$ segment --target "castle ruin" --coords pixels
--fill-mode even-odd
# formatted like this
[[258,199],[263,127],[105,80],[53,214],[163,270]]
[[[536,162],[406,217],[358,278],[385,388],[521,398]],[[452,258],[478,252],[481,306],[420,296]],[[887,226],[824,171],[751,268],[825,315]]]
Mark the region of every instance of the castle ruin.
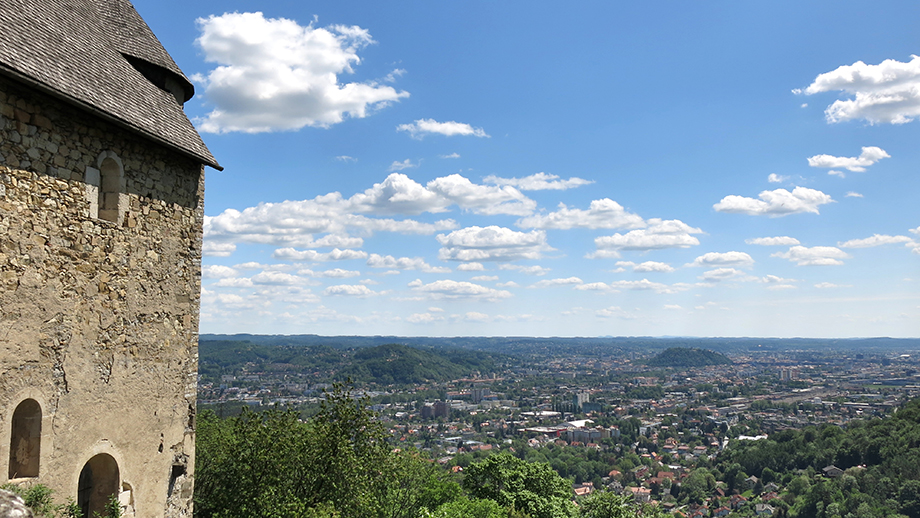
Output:
[[194,463],[198,320],[202,239],[204,166],[220,168],[181,108],[195,90],[127,0],[3,0],[0,4],[0,483],[42,483],[52,488],[58,501],[73,497],[88,518],[112,496],[118,498],[126,517],[191,516]]

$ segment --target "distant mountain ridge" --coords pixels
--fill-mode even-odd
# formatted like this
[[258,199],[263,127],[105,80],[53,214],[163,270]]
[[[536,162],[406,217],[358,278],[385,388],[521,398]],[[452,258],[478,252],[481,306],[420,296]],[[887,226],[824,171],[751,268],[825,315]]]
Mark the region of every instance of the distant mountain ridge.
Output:
[[696,348],[689,348],[673,347],[665,350],[654,357],[646,361],[646,365],[653,367],[699,367],[715,365],[725,365],[734,363],[727,357],[714,351]]

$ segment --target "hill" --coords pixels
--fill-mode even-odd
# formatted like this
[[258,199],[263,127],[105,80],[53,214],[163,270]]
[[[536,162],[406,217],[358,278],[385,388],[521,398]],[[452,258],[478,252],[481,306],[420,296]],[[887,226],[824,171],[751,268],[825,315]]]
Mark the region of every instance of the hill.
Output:
[[653,367],[698,367],[714,365],[732,364],[732,360],[721,354],[713,351],[696,348],[688,348],[672,347],[663,351],[646,362],[647,365]]

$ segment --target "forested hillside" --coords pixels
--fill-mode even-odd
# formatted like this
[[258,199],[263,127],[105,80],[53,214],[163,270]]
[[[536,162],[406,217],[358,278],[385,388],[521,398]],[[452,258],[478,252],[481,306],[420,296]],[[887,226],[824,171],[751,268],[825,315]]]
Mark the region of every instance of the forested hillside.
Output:
[[721,354],[713,351],[696,348],[673,347],[665,350],[645,362],[649,367],[677,367],[681,368],[698,367],[716,365],[731,364],[732,360]]

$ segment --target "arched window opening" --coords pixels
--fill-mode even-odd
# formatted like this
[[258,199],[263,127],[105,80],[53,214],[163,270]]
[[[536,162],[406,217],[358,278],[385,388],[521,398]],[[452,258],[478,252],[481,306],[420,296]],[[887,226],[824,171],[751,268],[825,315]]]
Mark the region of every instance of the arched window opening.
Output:
[[13,414],[11,436],[9,470],[9,478],[35,477],[39,475],[42,412],[39,403],[33,399],[26,399],[19,404]]
[[84,465],[79,477],[78,486],[77,503],[85,517],[95,516],[96,512],[101,515],[105,512],[105,505],[112,496],[117,496],[120,488],[119,478],[119,471],[117,463],[113,457],[107,454],[98,454],[93,457]]
[[105,157],[100,165],[100,172],[101,180],[98,195],[98,218],[117,223],[119,220],[119,206],[122,183],[122,171],[119,163],[111,157]]

